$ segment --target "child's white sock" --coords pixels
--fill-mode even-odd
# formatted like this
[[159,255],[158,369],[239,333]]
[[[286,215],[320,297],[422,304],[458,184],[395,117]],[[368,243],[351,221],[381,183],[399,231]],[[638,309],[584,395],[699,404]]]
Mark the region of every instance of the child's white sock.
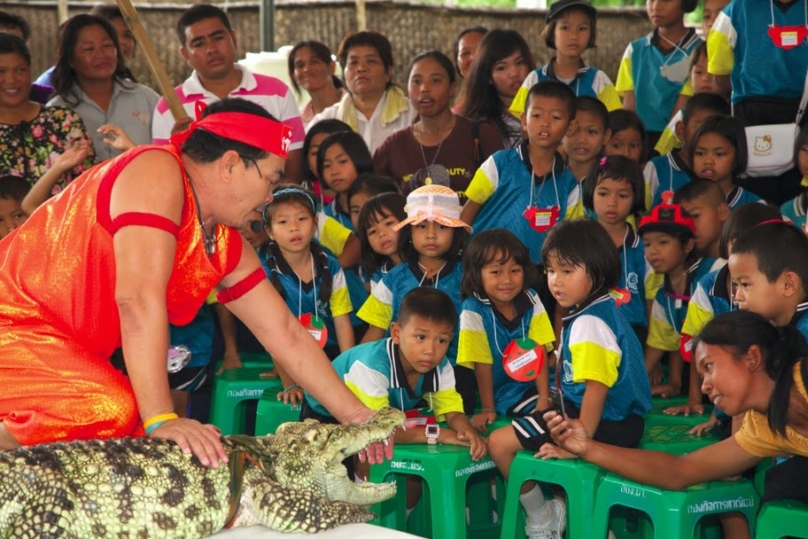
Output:
[[527,525],[540,525],[553,518],[552,512],[547,504],[543,494],[538,485],[528,492],[520,495],[520,501],[526,512]]

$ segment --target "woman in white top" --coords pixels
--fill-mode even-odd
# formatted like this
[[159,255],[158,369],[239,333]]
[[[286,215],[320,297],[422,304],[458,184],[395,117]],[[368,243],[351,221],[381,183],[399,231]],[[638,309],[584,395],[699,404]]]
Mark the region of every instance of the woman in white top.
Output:
[[[92,140],[98,162],[117,156],[122,152],[115,147],[115,139],[124,134],[136,145],[150,143],[152,115],[160,96],[149,88],[125,78],[125,65],[114,28],[109,21],[101,17],[87,14],[73,16],[65,25],[60,44],[60,55],[53,74],[53,80],[56,96],[49,102],[49,106],[68,106],[77,111],[81,117]],[[108,123],[118,127],[110,135],[106,135]]]
[[338,58],[343,68],[343,75],[348,91],[339,102],[327,108],[313,118],[308,128],[323,119],[340,119],[361,135],[371,152],[375,151],[388,136],[412,123],[414,111],[403,90],[392,81],[393,67],[393,57],[391,44],[384,35],[373,31],[362,31],[348,36],[343,40],[338,53]]
[[297,42],[288,56],[288,70],[292,86],[299,95],[302,87],[312,98],[301,108],[301,116],[304,126],[308,125],[313,117],[340,100],[345,93],[342,81],[334,75],[336,65],[327,46],[317,41],[310,40]]

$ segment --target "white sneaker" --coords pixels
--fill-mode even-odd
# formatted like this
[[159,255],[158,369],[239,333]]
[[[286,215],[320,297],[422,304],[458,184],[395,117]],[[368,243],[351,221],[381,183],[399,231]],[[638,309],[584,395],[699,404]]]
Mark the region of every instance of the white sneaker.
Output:
[[532,524],[527,524],[525,530],[527,539],[561,539],[563,533],[566,527],[566,509],[564,501],[558,498],[546,501],[551,512],[551,518],[546,522],[538,525]]

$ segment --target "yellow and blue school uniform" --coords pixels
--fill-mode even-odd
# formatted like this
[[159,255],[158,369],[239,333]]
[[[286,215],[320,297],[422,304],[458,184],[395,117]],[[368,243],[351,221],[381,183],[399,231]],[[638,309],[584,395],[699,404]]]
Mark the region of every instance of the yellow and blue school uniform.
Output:
[[695,29],[690,28],[674,49],[663,53],[659,46],[661,38],[656,30],[644,37],[631,42],[626,48],[619,69],[616,84],[616,90],[621,97],[626,91],[633,91],[635,95],[635,109],[649,132],[662,133],[672,114],[675,103],[687,82],[690,70],[690,55],[702,40],[697,35]]
[[708,36],[708,72],[717,75],[730,75],[732,90],[731,102],[738,103],[750,98],[775,97],[783,99],[799,99],[803,90],[808,62],[808,46],[804,40],[789,50],[776,46],[768,34],[770,25],[783,26],[805,26],[808,22],[805,11],[805,0],[796,0],[787,4],[775,1],[745,1],[731,2],[718,16]]
[[732,210],[744,204],[755,203],[764,203],[763,199],[751,192],[737,185],[726,195],[726,200],[730,210]]
[[[461,263],[448,260],[443,268],[435,275],[434,279],[427,278],[416,261],[411,261],[400,264],[390,269],[372,289],[371,294],[358,312],[358,317],[372,326],[388,330],[391,323],[397,319],[404,296],[411,290],[420,286],[429,286],[445,292],[451,299],[459,313],[461,309],[460,288],[463,272]],[[453,366],[456,362],[457,352],[457,332],[450,345],[447,355]]]
[[309,282],[303,282],[291,268],[282,256],[272,256],[262,265],[269,279],[275,275],[283,290],[285,303],[296,318],[307,313],[319,316],[323,321],[328,331],[326,347],[337,346],[336,332],[333,321],[336,317],[346,314],[350,314],[353,310],[344,274],[335,258],[323,252],[311,256],[325,256],[327,260],[327,266],[332,278],[332,294],[327,302],[321,301],[320,296],[323,274],[317,271],[317,264],[314,265],[314,278]]
[[[339,219],[329,216],[325,210],[319,210],[318,215],[318,230],[317,239],[328,254],[338,258],[343,252],[346,244],[352,233],[351,229],[342,224]],[[361,273],[361,268],[347,268],[344,273],[352,305],[362,305],[369,295],[364,285],[365,281]],[[356,312],[351,311],[351,322],[353,326],[361,326],[361,322],[356,316]],[[347,222],[350,226],[350,218]]]
[[674,192],[694,179],[696,179],[696,175],[681,157],[681,151],[673,151],[665,155],[657,156],[647,163],[644,170],[646,196],[645,200],[647,209],[663,203],[663,194],[667,192]]
[[580,192],[579,183],[565,165],[562,157],[556,153],[551,172],[540,178],[535,176],[529,154],[529,143],[525,140],[518,148],[497,151],[480,166],[466,191],[467,197],[482,206],[473,223],[474,232],[496,228],[504,228],[510,230],[529,248],[531,260],[537,263],[541,261],[541,249],[547,233],[537,231],[529,225],[532,221],[531,212],[537,209],[541,211],[557,207],[558,211],[556,223],[564,219],[581,217]]
[[490,300],[476,294],[463,301],[460,322],[457,364],[474,369],[474,363],[491,364],[492,368],[495,407],[497,415],[521,415],[531,412],[535,407],[538,396],[535,392],[535,383],[517,381],[508,375],[503,365],[503,358],[506,348],[514,339],[530,338],[540,346],[551,346],[555,339],[553,328],[546,310],[535,291],[527,288],[513,299],[517,317],[509,321],[491,304]]
[[[806,222],[806,209],[808,209],[808,191],[805,191],[796,197],[781,205],[780,210],[781,214],[785,220],[792,222],[796,226],[802,228]],[[803,178],[802,183],[803,187],[808,187],[808,179]]]
[[323,210],[326,215],[336,220],[340,224],[346,228],[351,232],[355,232],[348,212],[340,206],[336,198],[332,202],[324,206]]
[[566,398],[581,409],[587,380],[597,381],[609,387],[601,418],[611,421],[622,421],[631,415],[644,416],[651,410],[651,390],[646,372],[643,348],[630,325],[609,296],[605,295],[571,314],[563,319],[560,353],[561,367],[561,386]]
[[[407,380],[399,348],[390,338],[358,345],[340,354],[332,363],[333,368],[349,389],[368,409],[377,410],[388,406],[403,410],[416,409],[423,398],[439,420],[443,420],[446,413],[463,413],[463,404],[460,396],[455,387],[454,370],[446,357],[434,368],[420,376],[413,391]],[[326,408],[306,391],[305,396],[307,403],[317,414],[328,417],[331,415]]]
[[586,96],[595,98],[601,101],[609,111],[622,109],[622,102],[610,78],[602,71],[588,65],[581,59],[578,71],[574,79],[570,81],[559,79],[552,67],[553,61],[531,72],[525,79],[513,100],[509,110],[513,113],[519,115],[524,114],[526,107],[526,100],[530,89],[539,82],[550,80],[565,82],[573,90],[576,96]]
[[390,260],[386,260],[369,278],[371,294],[373,290],[387,273],[395,266]]
[[721,268],[706,275],[699,280],[687,307],[686,316],[680,333],[692,337],[698,335],[705,325],[717,316],[734,310],[731,291],[727,285],[729,274],[729,267],[726,265]]
[[621,301],[618,309],[626,318],[632,327],[646,328],[648,324],[646,308],[645,284],[648,267],[644,252],[644,247],[641,237],[632,227],[628,226],[622,245],[618,250],[621,263],[621,273],[617,289],[625,289],[631,295],[628,302]]
[[722,267],[727,263],[722,259],[716,259],[708,257],[704,257],[699,259],[688,268],[684,295],[674,294],[670,289],[670,284],[666,275],[663,285],[657,292],[653,303],[649,325],[648,335],[646,344],[650,347],[665,351],[678,351],[680,345],[682,330],[688,310],[688,306],[695,291],[698,282],[709,273]]

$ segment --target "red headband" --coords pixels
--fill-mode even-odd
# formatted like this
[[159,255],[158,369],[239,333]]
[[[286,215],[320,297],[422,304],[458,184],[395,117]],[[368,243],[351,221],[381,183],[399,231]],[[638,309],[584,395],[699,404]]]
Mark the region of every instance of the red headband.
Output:
[[199,118],[206,105],[201,101],[197,101],[195,105],[196,120],[192,122],[186,130],[171,136],[170,143],[179,149],[196,129],[202,129],[215,135],[234,140],[279,156],[285,159],[287,157],[292,131],[291,127],[271,119],[247,113],[233,112],[226,112],[211,114],[200,120]]

